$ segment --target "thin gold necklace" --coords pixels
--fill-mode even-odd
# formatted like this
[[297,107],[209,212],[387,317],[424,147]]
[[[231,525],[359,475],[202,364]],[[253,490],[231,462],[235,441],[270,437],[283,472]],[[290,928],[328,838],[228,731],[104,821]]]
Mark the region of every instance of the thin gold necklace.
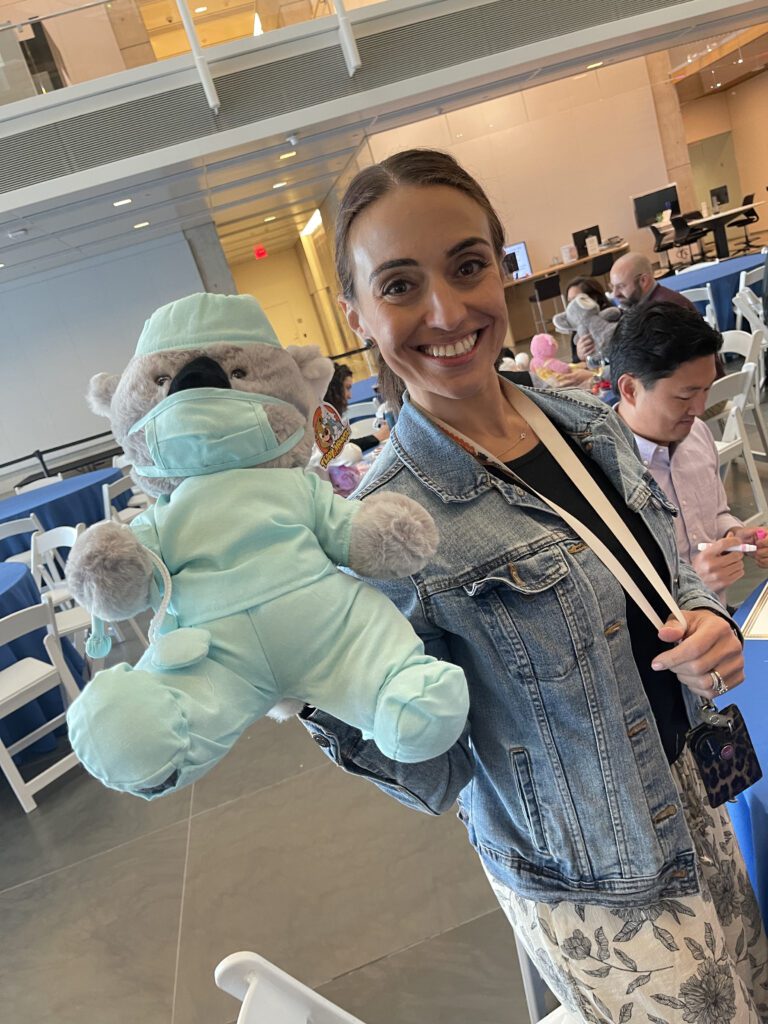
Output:
[[502,457],[512,450],[525,439],[528,437],[528,430],[526,429],[521,432],[516,440],[508,447],[500,452],[498,456],[499,460],[503,461]]

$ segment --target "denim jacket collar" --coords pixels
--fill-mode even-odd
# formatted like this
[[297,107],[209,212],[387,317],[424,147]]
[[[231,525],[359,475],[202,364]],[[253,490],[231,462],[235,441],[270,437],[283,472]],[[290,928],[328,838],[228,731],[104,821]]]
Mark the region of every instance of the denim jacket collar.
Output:
[[[401,411],[391,437],[392,454],[388,460],[384,453],[360,491],[361,497],[391,469],[394,456],[444,502],[462,502],[471,500],[495,485],[493,478],[471,455],[449,438],[423,413],[411,403],[406,392]],[[647,475],[640,460],[622,459],[620,467],[616,439],[625,429],[610,407],[591,396],[573,391],[551,391],[523,388],[526,393],[564,433],[574,440],[599,465],[620,482],[620,488],[629,507],[637,508],[647,500],[649,487]]]

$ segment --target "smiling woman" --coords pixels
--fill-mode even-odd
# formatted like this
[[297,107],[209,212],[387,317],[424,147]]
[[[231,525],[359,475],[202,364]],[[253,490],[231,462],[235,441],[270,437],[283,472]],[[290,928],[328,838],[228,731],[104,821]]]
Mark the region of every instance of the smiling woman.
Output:
[[[480,185],[447,154],[419,150],[400,153],[359,173],[342,200],[337,221],[336,256],[344,312],[353,331],[378,345],[383,377],[402,394],[402,408],[389,442],[364,480],[360,498],[384,490],[413,497],[429,510],[441,531],[439,549],[423,570],[406,579],[377,584],[409,618],[432,655],[465,668],[472,706],[464,735],[445,755],[408,766],[387,758],[357,731],[318,709],[306,708],[301,717],[327,755],[352,773],[366,777],[408,806],[437,815],[455,803],[502,908],[561,1001],[583,1021],[629,1021],[633,1011],[675,1024],[690,1020],[692,994],[707,967],[717,972],[722,998],[708,990],[700,1019],[726,1024],[761,1020],[754,997],[768,973],[768,947],[747,895],[736,913],[713,897],[724,871],[733,869],[739,893],[750,894],[744,866],[724,816],[710,808],[684,743],[690,717],[698,719],[696,695],[711,697],[714,677],[733,688],[744,679],[741,651],[726,614],[677,554],[669,504],[649,482],[627,429],[609,408],[581,391],[519,391],[494,370],[507,328],[501,267],[503,229]],[[663,622],[668,610],[604,518],[608,513],[621,519],[623,535],[642,550],[682,611],[658,630],[572,525],[577,519],[607,548]],[[599,514],[553,452],[561,449],[599,489],[606,508]],[[745,927],[750,935],[750,959],[743,957]],[[628,955],[610,951],[611,936]]]

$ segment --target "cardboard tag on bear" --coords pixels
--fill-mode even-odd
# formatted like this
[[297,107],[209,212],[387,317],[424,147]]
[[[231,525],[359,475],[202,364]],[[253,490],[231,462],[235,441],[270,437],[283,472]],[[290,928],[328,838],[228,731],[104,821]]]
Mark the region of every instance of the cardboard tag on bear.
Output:
[[326,468],[331,461],[339,455],[351,437],[351,431],[338,412],[330,403],[322,402],[314,414],[313,423],[316,444],[322,455],[320,461],[321,467]]

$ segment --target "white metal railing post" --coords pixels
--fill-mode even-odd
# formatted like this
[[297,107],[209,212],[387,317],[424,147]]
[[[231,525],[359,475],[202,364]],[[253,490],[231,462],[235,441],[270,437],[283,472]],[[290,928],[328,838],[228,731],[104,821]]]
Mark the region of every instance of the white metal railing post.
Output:
[[340,43],[350,78],[361,67],[362,63],[357,45],[347,14],[344,4],[344,0],[333,0],[339,24]]
[[192,16],[185,0],[176,0],[177,5],[193,56],[208,104],[214,113],[218,113],[220,106],[220,100],[207,62],[201,48]]

